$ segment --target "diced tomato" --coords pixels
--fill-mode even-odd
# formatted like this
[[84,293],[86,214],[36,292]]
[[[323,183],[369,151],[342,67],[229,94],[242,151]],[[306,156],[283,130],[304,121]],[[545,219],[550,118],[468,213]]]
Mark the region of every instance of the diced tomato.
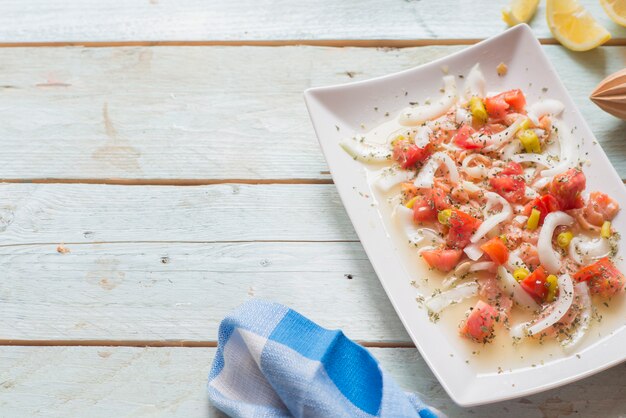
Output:
[[501,175],[499,176],[490,178],[489,182],[493,190],[508,201],[512,203],[517,203],[523,200],[525,195],[525,182],[521,176]]
[[448,199],[446,195],[442,190],[436,188],[434,189],[430,189],[424,190],[422,195],[419,195],[413,206],[413,218],[416,223],[430,222],[437,220],[437,216],[438,212],[449,207]]
[[510,106],[504,99],[500,94],[496,96],[490,97],[485,98],[485,101],[484,101],[487,112],[491,118],[498,120],[504,119]]
[[468,245],[471,237],[481,224],[481,221],[462,211],[453,209],[450,217],[448,221],[449,230],[446,239],[447,244],[451,247],[461,249]]
[[485,99],[485,106],[488,113],[493,119],[504,119],[508,111],[523,112],[526,104],[526,100],[522,91],[518,89],[514,89]]
[[448,198],[446,194],[442,189],[438,188],[433,188],[431,192],[431,198],[434,206],[437,211],[440,211],[446,209],[450,206]]
[[576,168],[572,168],[563,173],[556,175],[552,181],[549,188],[550,193],[555,197],[559,204],[561,210],[566,210],[579,208],[583,207],[584,203],[580,193],[586,188],[586,179],[584,173],[580,170]]
[[520,89],[515,89],[502,93],[504,95],[504,99],[510,106],[515,112],[523,112],[525,107],[526,103],[525,97],[523,93]]
[[524,173],[523,167],[518,163],[514,162],[509,162],[501,173],[503,175],[520,175]]
[[479,149],[484,147],[484,143],[479,142],[472,140],[472,135],[476,132],[471,126],[467,125],[463,125],[457,132],[454,136],[453,139],[454,144],[464,149],[472,150],[473,149]]
[[509,255],[508,249],[501,238],[497,237],[494,237],[479,247],[491,258],[491,260],[498,265],[501,265],[507,262]]
[[524,208],[523,214],[528,217],[531,213],[533,208],[539,210],[540,214],[540,218],[539,225],[542,225],[545,218],[549,213],[561,210],[560,209],[560,206],[556,198],[550,194],[546,194],[546,195],[536,198],[527,204]]
[[523,168],[520,164],[513,162],[509,162],[499,176],[490,178],[489,182],[494,191],[503,197],[508,201],[512,203],[518,203],[524,199],[526,183],[521,176],[523,173]]
[[482,343],[486,343],[493,339],[495,324],[499,319],[499,313],[494,307],[482,301],[478,301],[474,308],[472,309],[470,314],[460,326],[460,334],[464,337],[468,338],[476,342]]
[[626,281],[624,276],[609,259],[608,257],[604,257],[596,262],[580,269],[573,277],[578,282],[587,281],[591,292],[606,298],[611,297],[624,290],[624,286]]
[[412,167],[416,164],[425,161],[431,154],[431,147],[427,146],[423,148],[421,148],[415,145],[411,145],[408,149],[405,154],[405,159],[404,168]]
[[541,265],[536,269],[524,279],[520,282],[520,286],[538,302],[541,303],[545,300],[548,292],[548,287],[546,283],[547,273],[543,267]]
[[432,268],[434,268],[443,272],[448,272],[452,270],[456,267],[462,256],[462,250],[442,248],[427,250],[422,250],[421,255],[428,265]]
[[411,144],[405,141],[400,141],[394,146],[393,153],[393,158],[400,164],[402,168],[406,169],[414,167],[418,163],[425,161],[432,153],[432,148],[429,144],[422,148],[421,148],[414,144]]
[[437,210],[429,204],[428,200],[422,196],[418,196],[413,206],[413,218],[416,223],[430,222],[437,219]]

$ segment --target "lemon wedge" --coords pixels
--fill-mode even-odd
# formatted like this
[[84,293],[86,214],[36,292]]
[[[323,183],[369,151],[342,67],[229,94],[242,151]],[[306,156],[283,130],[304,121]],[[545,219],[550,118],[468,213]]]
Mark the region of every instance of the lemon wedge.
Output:
[[526,23],[530,21],[535,13],[539,4],[539,0],[512,0],[509,6],[502,10],[502,18],[507,25],[512,26],[522,23]]
[[626,0],[600,0],[600,2],[605,11],[614,22],[622,26],[626,26]]
[[554,36],[559,42],[570,50],[579,51],[586,51],[594,48],[608,41],[611,37],[610,33],[594,19],[588,11],[575,0],[547,0],[547,6],[546,10],[548,26]]

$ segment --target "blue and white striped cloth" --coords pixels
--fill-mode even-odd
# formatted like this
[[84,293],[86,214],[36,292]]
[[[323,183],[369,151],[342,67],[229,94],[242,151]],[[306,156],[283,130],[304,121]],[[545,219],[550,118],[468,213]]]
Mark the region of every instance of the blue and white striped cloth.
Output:
[[285,306],[260,300],[252,300],[242,305],[222,321],[219,331],[219,345],[209,378],[208,390],[210,399],[217,408],[234,417],[413,417],[432,418],[445,416],[440,412],[424,404],[417,395],[403,392],[393,380],[381,370],[377,362],[366,349],[348,339],[342,332],[324,329]]

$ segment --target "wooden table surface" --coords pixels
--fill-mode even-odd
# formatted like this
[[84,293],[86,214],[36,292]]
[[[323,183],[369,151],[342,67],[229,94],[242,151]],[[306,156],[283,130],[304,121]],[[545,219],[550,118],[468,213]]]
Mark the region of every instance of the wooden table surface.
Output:
[[[248,298],[260,297],[287,304],[328,328],[343,328],[348,336],[366,345],[405,389],[422,393],[451,417],[626,417],[626,363],[571,385],[533,396],[466,410],[453,404],[420,357],[400,323],[378,281],[339,200],[305,110],[301,92],[309,87],[364,79],[404,69],[441,57],[503,30],[499,1],[372,0],[241,0],[233,3],[223,0],[31,0],[3,0],[0,5],[0,343],[0,417],[36,416],[154,416],[201,417],[221,415],[207,404],[206,379],[215,350],[218,323],[225,314]],[[531,25],[621,176],[626,177],[625,124],[600,111],[586,97],[603,76],[626,66],[626,29],[612,25],[595,0],[582,1],[615,35],[608,45],[587,53],[571,53],[554,43],[541,8]],[[63,255],[56,250],[61,242],[70,252]]]

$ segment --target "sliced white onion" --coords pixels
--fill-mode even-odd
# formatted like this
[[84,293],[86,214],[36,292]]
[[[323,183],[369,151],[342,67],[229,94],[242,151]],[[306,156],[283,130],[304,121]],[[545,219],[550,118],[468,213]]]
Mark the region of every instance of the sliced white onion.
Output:
[[528,108],[527,115],[535,125],[539,125],[539,119],[543,116],[549,114],[553,116],[558,116],[564,109],[564,104],[557,100],[551,99],[547,99],[535,103]]
[[465,79],[464,91],[464,95],[465,99],[469,100],[472,96],[485,97],[486,82],[479,65],[477,62],[472,68],[468,74]]
[[484,192],[486,191],[474,183],[467,181],[461,181],[461,184],[464,189],[472,193]]
[[542,129],[536,128],[532,130],[536,133],[535,134],[540,138],[543,137],[546,133],[546,131]]
[[532,297],[522,288],[509,271],[502,265],[498,267],[498,276],[505,291],[510,294],[515,302],[522,307],[535,310],[539,307]]
[[518,163],[534,163],[546,167],[552,167],[552,165],[546,156],[540,154],[528,153],[521,154],[517,154],[511,157],[511,161]]
[[403,231],[405,232],[406,236],[411,244],[416,245],[420,243],[424,239],[423,235],[419,235],[419,228],[415,224],[413,220],[413,210],[402,205],[398,205],[395,209],[393,215],[398,221]]
[[414,182],[414,185],[419,188],[432,188],[434,184],[434,180],[435,174],[441,163],[442,162],[432,157],[423,165],[418,174]]
[[512,214],[512,210],[510,204],[501,196],[493,192],[486,192],[485,195],[487,202],[486,208],[487,212],[491,211],[498,204],[502,206],[502,208],[500,212],[485,219],[470,239],[470,243],[476,243],[490,232],[490,231],[501,223],[507,220]]
[[462,276],[469,272],[469,268],[470,268],[472,264],[473,263],[469,261],[465,261],[460,263],[455,267],[454,272],[455,275]]
[[424,124],[433,130],[433,131],[441,129],[446,130],[456,130],[457,126],[452,120],[448,118],[448,116],[444,114],[444,115],[436,119],[427,122]]
[[436,172],[442,164],[445,164],[448,171],[450,180],[456,184],[459,180],[459,174],[455,163],[449,155],[444,152],[438,152],[433,154],[420,170],[414,182],[415,186],[419,188],[432,188],[434,184],[434,177]]
[[468,273],[474,273],[483,271],[487,271],[492,273],[496,272],[497,266],[495,263],[486,261],[480,262],[476,262],[466,261],[459,264],[452,273],[449,274],[442,282],[442,288],[446,289],[451,287],[457,283],[460,279],[465,278]]
[[569,256],[580,265],[586,265],[600,258],[607,256],[611,250],[611,246],[608,239],[598,237],[600,238],[591,239],[581,236],[577,236],[572,239],[569,246]]
[[541,177],[552,177],[563,172],[576,165],[577,144],[574,140],[564,124],[555,119],[552,123],[557,132],[558,140],[560,149],[559,162],[551,168],[541,171]]
[[424,305],[431,311],[437,313],[450,306],[463,300],[478,295],[478,284],[475,282],[468,282],[438,294],[426,300]]
[[490,178],[498,176],[502,171],[502,168],[500,167],[491,167],[488,171],[487,177]]
[[454,285],[462,278],[467,274],[471,265],[471,261],[465,261],[460,263],[456,266],[454,270],[447,275],[442,282],[442,288],[446,289],[451,287]]
[[532,187],[537,190],[541,189],[551,182],[552,178],[550,177],[543,177],[538,179],[533,183]]
[[518,215],[513,218],[513,221],[519,225],[523,225],[527,223],[528,217],[529,216],[520,215]]
[[452,143],[441,143],[440,145],[439,143],[439,148],[454,153],[458,152],[463,151],[463,149],[459,147],[458,147]]
[[391,150],[386,147],[378,146],[354,139],[348,139],[340,142],[340,146],[352,157],[363,162],[387,162],[392,156]]
[[514,337],[521,338],[527,335],[530,336],[539,334],[543,331],[556,323],[565,315],[572,305],[574,288],[571,278],[568,274],[564,274],[558,277],[558,283],[559,293],[558,297],[546,310],[548,314],[535,321],[519,324],[511,328],[510,334]]
[[452,275],[447,276],[442,280],[441,285],[443,289],[448,289],[452,287],[454,285],[460,280],[459,275],[454,274],[450,274]]
[[413,220],[413,210],[401,205],[399,205],[395,208],[393,216],[396,218],[410,243],[415,246],[420,246],[428,244],[433,244],[438,245],[443,243],[444,241],[436,231],[428,228],[418,227]]
[[591,300],[588,287],[586,282],[580,282],[575,285],[575,293],[578,297],[580,306],[580,310],[578,316],[578,323],[575,332],[569,336],[569,338],[562,343],[562,345],[566,351],[570,351],[578,345],[584,336],[590,325],[592,314],[592,309]]
[[506,161],[506,160],[510,160],[513,156],[518,154],[522,149],[522,145],[520,141],[511,141],[503,147],[500,151],[500,159]]
[[533,199],[540,196],[533,188],[529,187],[525,187],[524,191],[525,197],[529,199]]
[[484,253],[480,248],[481,244],[477,243],[475,244],[471,244],[467,245],[464,249],[465,254],[472,260],[475,261],[481,258]]
[[430,142],[430,137],[433,133],[433,130],[428,126],[424,125],[417,128],[416,133],[414,139],[414,144],[421,148],[426,147]]
[[472,263],[469,268],[467,272],[471,272],[486,271],[495,272],[497,267],[495,263],[494,262],[482,261],[484,262],[480,262]]
[[519,249],[515,249],[517,250],[512,251],[509,253],[509,257],[506,264],[507,269],[511,272],[515,271],[518,268],[523,268],[527,270],[529,270],[527,266],[524,262],[519,256]]
[[488,175],[488,169],[484,166],[478,165],[470,167],[469,164],[477,157],[481,154],[473,153],[465,157],[462,162],[462,170],[466,173],[471,177],[477,179],[486,178]]
[[406,126],[415,126],[436,118],[446,113],[457,101],[458,97],[455,80],[454,76],[449,75],[443,77],[444,85],[444,92],[441,98],[434,103],[405,108],[401,113],[398,120],[399,123]]
[[539,234],[537,247],[539,258],[541,265],[545,267],[548,272],[554,274],[558,273],[561,268],[561,258],[554,250],[552,244],[553,233],[556,228],[561,225],[570,225],[574,222],[574,218],[563,212],[557,211],[548,214],[545,218]]
[[525,117],[519,117],[514,123],[504,130],[498,133],[489,136],[488,143],[489,145],[482,149],[488,152],[496,150],[509,141],[514,138],[516,133],[521,125],[526,119]]
[[463,107],[459,106],[456,110],[455,115],[455,122],[458,124],[462,124],[471,125],[472,123],[472,116],[470,112],[466,109]]
[[373,172],[367,174],[372,176],[372,182],[376,187],[385,192],[390,190],[397,185],[403,182],[407,182],[413,180],[415,173],[408,170],[403,170],[398,167],[392,167],[390,168],[386,168]]
[[523,168],[523,175],[522,173],[525,182],[527,183],[531,183],[536,176],[536,171],[537,171],[535,167],[525,167],[527,168]]

